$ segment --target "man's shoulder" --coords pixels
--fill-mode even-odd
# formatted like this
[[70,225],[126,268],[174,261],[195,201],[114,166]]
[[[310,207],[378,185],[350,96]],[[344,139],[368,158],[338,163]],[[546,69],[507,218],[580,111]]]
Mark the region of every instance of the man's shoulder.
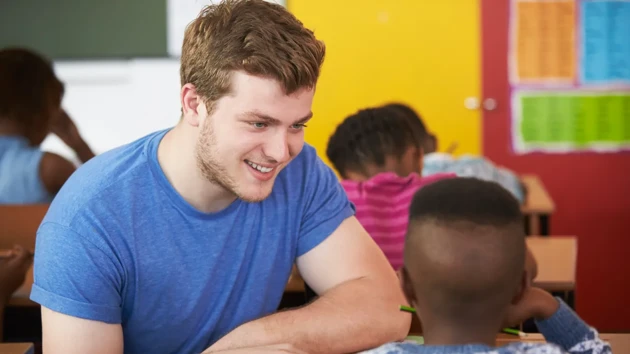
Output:
[[278,177],[280,183],[288,183],[292,184],[299,183],[309,183],[309,181],[313,181],[317,178],[309,178],[312,177],[316,177],[323,172],[322,166],[327,167],[319,157],[315,148],[309,144],[305,143],[300,153],[291,161],[288,164],[280,173]]
[[95,157],[77,169],[64,185],[52,202],[46,221],[53,221],[64,224],[80,211],[95,205],[105,205],[118,202],[131,194],[132,190],[136,192],[150,184],[148,180],[152,175],[147,154],[147,145],[159,132],[144,137],[135,141],[106,152]]
[[292,170],[302,170],[306,168],[312,167],[312,164],[320,159],[315,148],[308,143],[304,143],[303,147],[299,154],[287,165],[285,169]]

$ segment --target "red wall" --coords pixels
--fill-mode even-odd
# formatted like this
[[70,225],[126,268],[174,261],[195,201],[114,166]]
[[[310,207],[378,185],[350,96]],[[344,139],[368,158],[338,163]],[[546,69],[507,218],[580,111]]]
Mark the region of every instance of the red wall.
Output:
[[483,153],[494,161],[522,173],[533,173],[539,175],[556,204],[557,210],[551,217],[551,235],[574,235],[578,237],[578,258],[576,304],[578,315],[601,331],[630,331],[630,153],[613,153],[599,154],[591,153],[514,155],[511,151],[508,69],[508,1],[498,0],[482,0],[482,90],[484,98],[494,97],[498,103],[497,110],[484,112],[483,123]]

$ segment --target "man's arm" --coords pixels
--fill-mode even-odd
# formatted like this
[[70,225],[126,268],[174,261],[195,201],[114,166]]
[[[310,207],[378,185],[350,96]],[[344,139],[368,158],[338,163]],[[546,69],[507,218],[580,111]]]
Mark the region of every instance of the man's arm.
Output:
[[288,343],[310,353],[348,353],[378,346],[386,342],[403,339],[408,332],[412,316],[399,310],[399,306],[406,303],[395,273],[378,247],[359,223],[355,217],[349,217],[323,242],[296,260],[298,267],[305,281],[320,295],[316,301],[302,308],[277,313],[242,325],[215,343],[207,352],[212,352],[231,348],[248,347],[279,343]]
[[120,324],[111,324],[74,317],[59,313],[42,306],[43,352],[49,354],[81,354],[85,353],[104,354],[123,354],[123,336],[122,329]]
[[[123,286],[123,265],[114,261],[116,254],[98,239],[99,235],[96,231],[78,234],[78,231],[87,230],[88,226],[72,228],[54,221],[44,221],[37,232],[34,263],[34,281],[31,292],[30,298],[41,305],[44,352],[48,354],[67,353],[110,353],[114,354],[123,352],[122,315],[120,290]],[[62,204],[67,200],[61,195],[61,200]],[[56,214],[58,210],[50,209]]]

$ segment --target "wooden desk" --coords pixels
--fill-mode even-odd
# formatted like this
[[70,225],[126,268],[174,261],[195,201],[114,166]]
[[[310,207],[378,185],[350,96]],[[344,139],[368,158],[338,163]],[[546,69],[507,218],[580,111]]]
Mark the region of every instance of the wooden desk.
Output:
[[32,343],[0,343],[0,354],[34,354],[34,347]]
[[29,250],[34,250],[35,244],[36,232],[48,209],[48,204],[34,204],[32,205],[0,205],[0,233],[0,249],[11,249],[16,244],[20,245]]
[[[49,207],[49,204],[33,204],[31,205],[0,205],[0,239],[0,249],[11,249],[16,244],[20,245],[29,250],[34,250],[35,244],[36,232]],[[30,291],[33,283],[33,272],[32,267],[27,274],[25,283],[18,289],[9,302],[9,306],[38,306],[37,304],[29,300]]]
[[[600,333],[600,338],[610,344],[613,353],[630,353],[630,333]],[[514,342],[538,342],[542,343],[546,341],[541,334],[528,334],[528,336],[524,338],[520,338],[512,335],[502,334],[497,335],[497,346],[505,345]]]
[[526,200],[521,209],[526,218],[526,227],[528,234],[548,236],[550,232],[549,227],[549,220],[550,216],[555,210],[555,205],[539,177],[534,175],[522,175],[521,179],[527,190]]
[[9,301],[8,306],[38,306],[40,305],[34,302],[29,299],[31,290],[33,283],[33,267],[32,265],[27,273],[25,282],[22,285],[13,295]]
[[531,236],[526,239],[527,244],[538,264],[538,274],[534,281],[534,285],[551,292],[556,291],[566,292],[575,290],[575,285],[577,261],[577,238],[557,236],[549,237],[541,237]]
[[533,284],[562,298],[571,308],[575,309],[575,284],[577,264],[577,237],[557,236],[547,237],[531,236],[526,238],[526,242],[534,257],[538,265],[538,276],[534,279]]

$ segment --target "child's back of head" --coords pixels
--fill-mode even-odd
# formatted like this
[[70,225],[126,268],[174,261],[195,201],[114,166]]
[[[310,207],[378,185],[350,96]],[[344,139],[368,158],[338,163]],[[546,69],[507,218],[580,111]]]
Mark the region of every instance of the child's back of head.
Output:
[[400,116],[406,120],[418,142],[422,149],[423,155],[422,174],[426,176],[438,173],[453,173],[459,176],[466,177],[474,177],[489,181],[493,181],[498,183],[509,191],[522,203],[525,201],[525,192],[524,187],[517,174],[508,169],[497,166],[491,161],[483,156],[479,156],[466,154],[458,158],[452,156],[453,149],[457,147],[457,142],[454,143],[443,152],[437,152],[438,144],[438,138],[429,131],[422,118],[412,107],[402,103],[391,103],[384,106],[384,108],[397,112]]
[[479,331],[485,331],[493,336],[500,328],[503,317],[511,302],[520,291],[523,278],[526,247],[519,204],[511,194],[497,184],[472,178],[453,178],[439,181],[423,188],[415,195],[410,208],[409,223],[405,246],[404,259],[406,289],[419,313],[427,339],[453,336],[464,342]]
[[393,172],[403,177],[413,173],[421,173],[421,151],[417,140],[409,125],[408,121],[394,110],[389,108],[380,107],[364,109],[346,118],[336,129],[329,140],[326,152],[329,159],[343,179],[365,180],[381,172]]
[[400,117],[406,121],[419,145],[422,149],[424,154],[433,153],[437,148],[437,138],[433,134],[429,132],[420,115],[409,105],[402,103],[390,103],[382,107],[384,108],[397,113]]

